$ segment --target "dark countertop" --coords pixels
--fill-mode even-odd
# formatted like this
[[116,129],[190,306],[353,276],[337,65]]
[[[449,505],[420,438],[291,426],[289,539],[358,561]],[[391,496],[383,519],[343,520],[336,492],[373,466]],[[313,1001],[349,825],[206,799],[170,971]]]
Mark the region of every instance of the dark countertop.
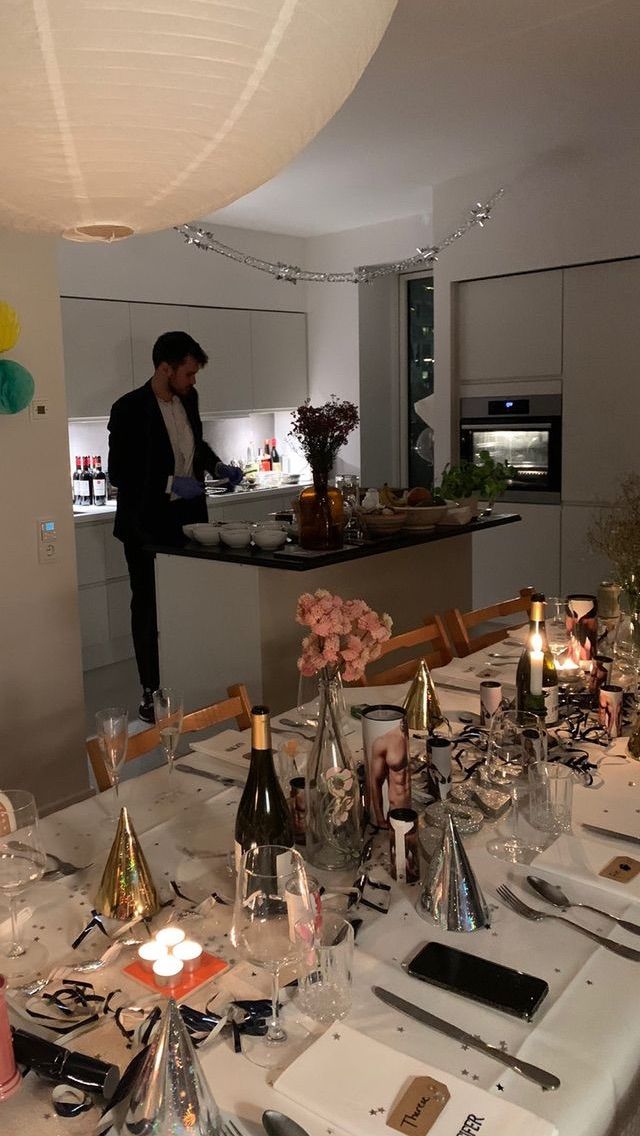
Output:
[[304,550],[292,542],[275,551],[265,551],[254,547],[236,550],[221,546],[207,547],[191,541],[181,548],[151,544],[148,549],[156,553],[293,571],[306,571],[324,566],[362,558],[479,532],[520,521],[521,517],[516,513],[505,514],[492,514],[486,518],[473,521],[466,525],[439,526],[428,532],[411,534],[407,531],[393,536],[366,540],[357,544],[345,544],[342,549],[330,551],[318,551]]

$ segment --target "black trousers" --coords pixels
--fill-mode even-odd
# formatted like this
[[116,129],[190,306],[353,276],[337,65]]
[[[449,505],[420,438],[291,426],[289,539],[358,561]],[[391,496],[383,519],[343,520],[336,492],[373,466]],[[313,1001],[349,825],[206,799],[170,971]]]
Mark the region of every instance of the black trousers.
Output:
[[[128,568],[131,590],[131,625],[134,648],[141,686],[152,691],[160,686],[154,555],[138,542],[124,541],[124,551]],[[162,534],[156,537],[156,543],[176,547],[185,543],[181,525],[207,520],[206,500],[204,496],[191,501],[172,501],[168,506]]]

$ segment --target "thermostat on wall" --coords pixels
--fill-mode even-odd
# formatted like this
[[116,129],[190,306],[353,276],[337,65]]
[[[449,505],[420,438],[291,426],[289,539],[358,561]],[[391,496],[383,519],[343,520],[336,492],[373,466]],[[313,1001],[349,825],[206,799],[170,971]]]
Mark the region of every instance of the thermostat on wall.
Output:
[[40,563],[49,563],[55,560],[56,556],[56,543],[57,539],[56,522],[52,519],[41,519],[37,521],[38,539],[38,555]]

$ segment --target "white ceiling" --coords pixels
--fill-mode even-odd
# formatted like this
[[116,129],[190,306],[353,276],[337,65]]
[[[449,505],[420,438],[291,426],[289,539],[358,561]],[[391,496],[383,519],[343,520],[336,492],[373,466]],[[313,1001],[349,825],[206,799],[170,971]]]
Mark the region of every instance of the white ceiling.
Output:
[[636,0],[401,0],[379,49],[346,104],[303,153],[271,181],[211,217],[218,223],[306,236],[333,232],[421,213],[428,209],[429,187],[481,167],[527,160],[568,147],[584,150],[634,145],[640,130],[640,1]]

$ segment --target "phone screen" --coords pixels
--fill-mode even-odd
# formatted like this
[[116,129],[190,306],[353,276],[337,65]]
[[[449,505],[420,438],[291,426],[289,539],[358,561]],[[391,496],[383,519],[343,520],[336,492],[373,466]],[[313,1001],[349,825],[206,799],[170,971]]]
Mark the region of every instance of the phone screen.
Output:
[[533,1016],[548,992],[548,985],[544,980],[483,959],[433,941],[421,949],[405,966],[409,974],[440,987],[529,1021]]

